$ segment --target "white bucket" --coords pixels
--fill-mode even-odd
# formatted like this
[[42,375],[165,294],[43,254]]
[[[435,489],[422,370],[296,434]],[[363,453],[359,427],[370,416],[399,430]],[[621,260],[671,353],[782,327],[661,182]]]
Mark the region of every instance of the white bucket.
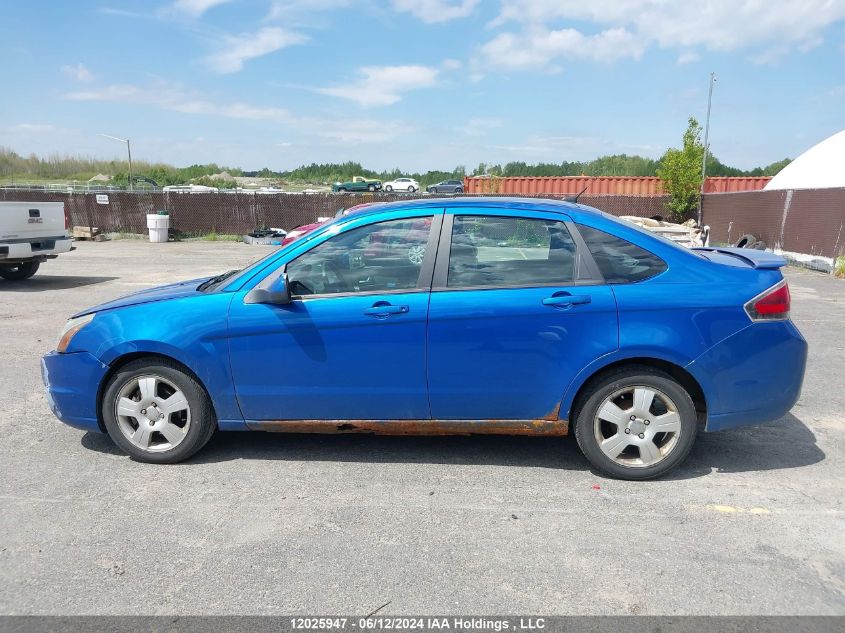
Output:
[[147,214],[147,226],[149,230],[149,236],[150,242],[157,243],[167,242],[168,238],[169,224],[170,219],[169,215]]

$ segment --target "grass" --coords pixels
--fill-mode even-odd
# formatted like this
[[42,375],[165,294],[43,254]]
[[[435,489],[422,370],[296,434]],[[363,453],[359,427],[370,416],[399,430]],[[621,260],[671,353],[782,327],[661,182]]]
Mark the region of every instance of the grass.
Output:
[[210,232],[196,237],[196,239],[206,241],[220,241],[239,242],[243,240],[243,236],[239,235],[227,234],[221,234],[214,232]]
[[835,277],[841,278],[845,278],[845,256],[840,257],[835,261],[833,273]]

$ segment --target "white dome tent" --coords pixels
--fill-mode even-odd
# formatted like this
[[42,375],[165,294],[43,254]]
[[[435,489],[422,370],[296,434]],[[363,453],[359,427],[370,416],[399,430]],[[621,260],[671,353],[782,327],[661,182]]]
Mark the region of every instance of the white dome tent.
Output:
[[845,129],[827,138],[804,152],[772,178],[765,186],[764,190],[781,190],[835,188],[845,188]]

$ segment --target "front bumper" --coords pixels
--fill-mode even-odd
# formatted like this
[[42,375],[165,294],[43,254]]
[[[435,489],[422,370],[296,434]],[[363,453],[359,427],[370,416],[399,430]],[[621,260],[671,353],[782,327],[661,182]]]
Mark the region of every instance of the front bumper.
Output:
[[806,342],[791,320],[755,323],[736,333],[708,350],[687,367],[703,388],[707,401],[707,432],[774,421],[788,413],[800,396],[805,371],[808,347]]
[[64,423],[83,430],[101,432],[97,412],[97,396],[100,383],[109,368],[87,352],[63,353],[53,351],[41,358],[42,376],[51,410]]

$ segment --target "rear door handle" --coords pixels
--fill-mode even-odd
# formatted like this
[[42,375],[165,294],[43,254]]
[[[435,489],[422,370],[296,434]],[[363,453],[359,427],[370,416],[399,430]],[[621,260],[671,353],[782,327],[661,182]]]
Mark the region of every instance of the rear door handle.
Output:
[[409,306],[405,305],[393,305],[387,302],[377,302],[371,307],[365,309],[363,314],[379,318],[385,318],[391,315],[398,314],[404,314],[409,312]]
[[543,299],[541,304],[554,307],[566,307],[574,305],[581,305],[591,303],[591,296],[587,295],[554,294],[554,295]]

